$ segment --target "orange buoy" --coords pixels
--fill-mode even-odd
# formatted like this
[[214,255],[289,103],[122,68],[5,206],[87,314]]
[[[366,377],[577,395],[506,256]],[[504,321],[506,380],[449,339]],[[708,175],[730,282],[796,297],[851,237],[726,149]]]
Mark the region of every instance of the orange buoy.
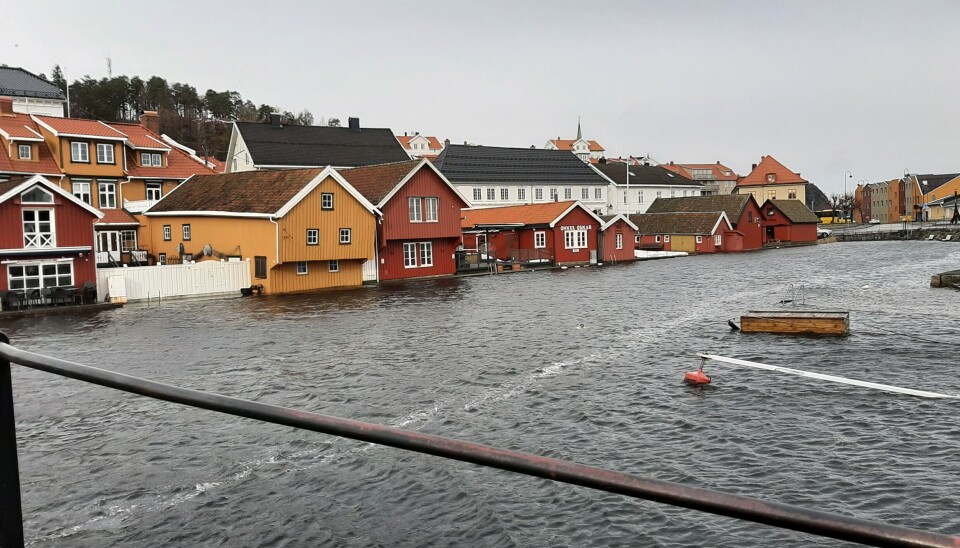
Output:
[[711,378],[707,375],[701,369],[699,370],[685,373],[684,380],[687,383],[694,385],[699,385],[708,384],[711,382]]

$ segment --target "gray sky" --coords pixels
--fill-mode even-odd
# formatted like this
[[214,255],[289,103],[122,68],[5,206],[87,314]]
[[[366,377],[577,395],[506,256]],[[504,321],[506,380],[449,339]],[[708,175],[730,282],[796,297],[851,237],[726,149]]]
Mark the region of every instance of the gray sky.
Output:
[[66,68],[68,79],[106,76],[106,56],[111,57],[114,75],[158,76],[196,86],[201,94],[208,88],[238,90],[244,98],[296,111],[307,107],[317,118],[359,116],[363,126],[392,128],[395,132],[418,131],[457,143],[542,147],[549,138],[573,138],[580,115],[585,137],[599,141],[611,156],[648,153],[661,162],[723,162],[744,175],[761,155],[770,154],[830,194],[842,190],[845,170],[853,171],[851,182],[897,178],[905,172],[960,172],[960,1],[862,1],[464,2],[243,2],[167,1],[149,6],[119,1],[50,2],[34,0],[3,10],[13,20],[0,35],[0,62],[48,74],[55,63]]

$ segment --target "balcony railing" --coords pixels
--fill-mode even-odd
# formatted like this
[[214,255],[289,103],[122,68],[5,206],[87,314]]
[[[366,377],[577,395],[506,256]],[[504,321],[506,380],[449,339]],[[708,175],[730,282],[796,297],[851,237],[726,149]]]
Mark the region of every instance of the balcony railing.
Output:
[[960,547],[960,538],[876,522],[670,482],[626,474],[541,456],[500,449],[475,443],[337,417],[322,415],[169,385],[25,351],[12,346],[7,336],[0,332],[0,546],[24,546],[11,369],[12,363],[85,382],[170,402],[270,423],[353,439],[475,464],[588,488],[837,539],[879,546],[907,546]]
[[56,247],[55,236],[53,233],[38,232],[36,233],[24,233],[24,248],[39,248]]
[[124,200],[123,205],[124,209],[130,213],[138,214],[142,213],[159,201],[160,200]]

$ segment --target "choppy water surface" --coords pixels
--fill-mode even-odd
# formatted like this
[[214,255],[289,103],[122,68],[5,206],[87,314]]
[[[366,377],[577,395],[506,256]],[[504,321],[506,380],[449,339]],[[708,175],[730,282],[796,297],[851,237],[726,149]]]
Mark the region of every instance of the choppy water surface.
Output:
[[[172,384],[307,410],[408,428],[653,477],[951,534],[960,534],[960,402],[909,397],[718,364],[708,367],[715,384],[701,392],[681,384],[682,373],[696,367],[698,351],[948,393],[960,393],[960,367],[957,356],[960,292],[928,288],[930,274],[960,266],[960,246],[925,242],[870,242],[554,271],[413,283],[312,295],[138,305],[92,315],[5,321],[0,326],[22,348]],[[585,546],[590,545],[706,546],[838,545],[832,541],[378,446],[158,402],[13,366],[26,534],[32,546],[183,545]],[[725,321],[748,309],[776,307],[788,284],[804,285],[808,304],[851,310],[852,334],[844,339],[731,334]]]

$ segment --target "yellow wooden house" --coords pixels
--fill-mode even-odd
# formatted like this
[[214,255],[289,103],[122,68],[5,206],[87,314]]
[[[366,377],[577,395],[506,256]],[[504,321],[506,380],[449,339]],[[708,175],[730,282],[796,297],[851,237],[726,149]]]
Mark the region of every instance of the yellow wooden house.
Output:
[[277,294],[361,285],[364,261],[375,261],[376,226],[381,213],[338,173],[329,168],[242,172],[191,177],[145,212],[150,249],[158,265],[203,260],[230,260],[249,261],[253,284],[263,286],[265,293]]

